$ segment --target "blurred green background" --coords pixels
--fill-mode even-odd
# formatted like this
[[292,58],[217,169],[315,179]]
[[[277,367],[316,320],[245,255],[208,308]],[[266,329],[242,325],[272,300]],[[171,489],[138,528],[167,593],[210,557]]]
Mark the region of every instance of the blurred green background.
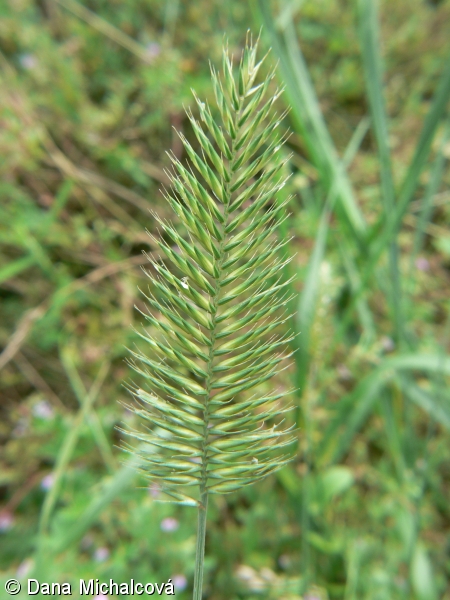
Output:
[[0,396],[0,598],[7,598],[3,583],[11,577],[78,583],[79,578],[122,581],[163,582],[172,577],[180,600],[191,597],[195,546],[195,509],[157,503],[158,489],[139,478],[119,448],[121,435],[115,427],[134,418],[118,402],[127,398],[123,383],[130,375],[124,359],[136,336],[130,325],[140,323],[133,304],[143,305],[136,286],[144,285],[142,249],[151,254],[155,249],[145,230],[157,231],[151,211],[172,218],[159,190],[167,184],[168,150],[185,160],[173,126],[189,135],[184,106],[195,110],[190,88],[212,101],[208,61],[218,64],[225,33],[234,56],[240,55],[248,28],[257,33],[263,25],[262,44],[278,62],[278,82],[287,87],[277,109],[292,108],[283,126],[290,129],[287,194],[295,194],[279,237],[290,237],[295,259],[284,276],[295,276],[290,328],[297,332],[295,363],[282,377],[299,389],[292,399],[299,428],[297,458],[277,475],[238,494],[214,498],[210,503],[204,597],[213,600],[264,599],[291,600],[450,600],[450,343],[450,199],[449,42],[450,0],[390,0],[377,4],[369,0],[190,0],[3,0],[0,4]]

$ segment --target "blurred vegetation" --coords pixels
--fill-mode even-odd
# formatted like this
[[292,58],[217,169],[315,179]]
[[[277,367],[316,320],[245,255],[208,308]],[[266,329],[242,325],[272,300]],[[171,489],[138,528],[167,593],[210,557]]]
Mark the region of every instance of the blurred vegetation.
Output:
[[450,123],[447,115],[450,86],[449,1],[395,0],[381,3],[379,16],[370,0],[191,1],[167,0],[6,0],[0,4],[0,348],[0,444],[0,584],[13,577],[76,583],[79,578],[122,581],[163,582],[172,577],[180,598],[190,598],[195,552],[195,510],[157,503],[158,488],[146,489],[121,451],[117,425],[134,418],[123,409],[126,347],[137,342],[130,324],[139,322],[137,286],[142,284],[143,251],[156,251],[144,230],[157,231],[150,210],[171,216],[159,190],[166,183],[167,150],[184,159],[174,127],[189,130],[183,107],[195,107],[189,88],[211,98],[208,60],[219,61],[224,33],[237,57],[250,27],[256,33],[263,24],[263,45],[272,47],[286,91],[279,108],[292,107],[284,127],[292,128],[289,193],[296,194],[280,236],[289,237],[296,259],[285,276],[295,275],[292,329],[298,331],[295,364],[286,376],[295,384],[299,442],[297,461],[272,478],[238,494],[216,498],[210,504],[204,596],[212,599],[357,600],[450,600],[450,412],[449,193]]

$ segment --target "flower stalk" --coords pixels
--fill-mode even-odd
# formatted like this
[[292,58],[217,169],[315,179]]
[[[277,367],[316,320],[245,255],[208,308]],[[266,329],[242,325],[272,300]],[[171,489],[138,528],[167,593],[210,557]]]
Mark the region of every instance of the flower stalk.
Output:
[[194,573],[194,583],[193,600],[202,600],[203,576],[204,565],[205,545],[206,528],[208,497],[208,493],[204,492],[201,496],[201,500],[198,507],[197,539],[196,544],[195,570]]

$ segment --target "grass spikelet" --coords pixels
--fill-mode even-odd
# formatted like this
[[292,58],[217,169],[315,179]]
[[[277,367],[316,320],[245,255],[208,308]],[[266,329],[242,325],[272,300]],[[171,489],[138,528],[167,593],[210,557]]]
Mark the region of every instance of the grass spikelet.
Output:
[[281,163],[279,152],[285,138],[278,130],[282,116],[273,115],[273,104],[280,91],[268,94],[273,72],[261,83],[255,83],[262,62],[256,63],[257,43],[247,42],[235,78],[233,62],[225,48],[221,75],[211,66],[219,123],[212,109],[193,93],[199,109],[200,121],[189,110],[188,117],[200,149],[196,150],[184,135],[179,134],[190,163],[187,167],[172,155],[171,190],[165,194],[182,227],[177,227],[160,219],[161,237],[155,240],[164,258],[153,266],[147,299],[149,311],[145,316],[153,333],[138,332],[148,351],[132,350],[130,364],[145,382],[130,389],[137,403],[131,408],[147,427],[144,431],[125,431],[128,436],[151,446],[152,452],[143,452],[144,471],[173,501],[196,505],[199,509],[199,528],[194,598],[200,598],[203,563],[205,522],[208,494],[234,492],[271,474],[291,459],[287,447],[293,441],[292,430],[279,418],[286,410],[283,393],[267,391],[265,383],[281,371],[289,336],[284,331],[287,282],[281,282],[280,271],[289,259],[282,255],[282,244],[276,242],[276,232],[283,206],[274,199],[285,182],[280,179]]

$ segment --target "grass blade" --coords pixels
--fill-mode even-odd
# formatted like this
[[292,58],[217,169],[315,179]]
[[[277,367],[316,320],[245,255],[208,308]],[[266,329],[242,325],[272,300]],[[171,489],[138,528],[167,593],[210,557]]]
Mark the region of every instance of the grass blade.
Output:
[[[431,106],[426,116],[415,152],[406,176],[399,193],[395,213],[384,224],[384,229],[381,234],[376,236],[371,248],[371,259],[366,269],[367,273],[366,277],[371,277],[374,268],[384,250],[395,237],[400,229],[403,219],[418,187],[420,175],[428,159],[435,133],[445,113],[450,97],[450,60],[442,75],[433,98]],[[380,224],[374,226],[374,231],[379,230]]]
[[0,268],[0,284],[17,275],[31,266],[36,263],[36,258],[31,254],[10,262]]
[[411,579],[416,598],[419,600],[438,600],[438,594],[435,585],[435,579],[431,562],[427,552],[421,541],[416,546],[412,560],[411,567]]
[[392,172],[392,164],[389,146],[389,139],[388,122],[383,91],[381,58],[379,54],[380,45],[379,40],[377,7],[375,2],[368,0],[359,0],[359,21],[362,54],[367,92],[371,113],[373,127],[376,135],[380,165],[381,182],[384,210],[387,217],[391,216],[395,202],[395,193]]
[[[87,415],[87,420],[93,436],[103,460],[107,468],[110,472],[114,472],[116,468],[114,457],[111,450],[110,443],[107,438],[97,414],[93,409],[91,405]],[[85,404],[88,393],[83,383],[67,349],[63,349],[61,353],[61,359],[73,390],[82,408]]]
[[68,526],[67,530],[63,536],[54,547],[51,547],[52,552],[57,553],[63,552],[69,546],[81,538],[84,534],[95,522],[104,509],[118,496],[125,490],[130,488],[140,466],[138,459],[133,458],[125,465],[116,471],[112,477],[105,478],[101,485],[99,490],[73,524]]
[[431,220],[433,209],[433,197],[437,192],[442,180],[446,158],[444,153],[444,149],[450,137],[450,120],[447,120],[445,128],[437,155],[433,163],[429,180],[422,203],[420,215],[417,227],[415,232],[412,251],[410,260],[409,271],[410,278],[413,278],[413,271],[416,258],[423,246],[426,226]]
[[297,334],[295,338],[296,348],[295,358],[297,367],[296,374],[296,387],[301,396],[306,383],[309,361],[310,332],[314,320],[320,281],[320,265],[324,259],[328,235],[330,218],[338,193],[339,185],[338,181],[343,175],[352,162],[368,130],[369,120],[365,117],[360,122],[353,135],[344,154],[340,171],[328,195],[321,216],[313,250],[308,266],[303,289],[299,300],[294,329]]
[[399,194],[398,207],[398,215],[397,220],[401,220],[406,211],[409,204],[413,198],[418,186],[420,175],[428,159],[435,134],[440,123],[445,113],[450,97],[450,55],[447,60],[445,69],[442,74],[434,95],[430,108],[426,116],[424,123],[414,155]]
[[428,159],[432,142],[438,126],[445,112],[450,96],[450,66],[447,66],[442,75],[433,99],[432,104],[426,117],[413,159],[399,193],[395,210],[389,219],[382,218],[372,229],[370,236],[373,240],[370,249],[370,257],[365,265],[363,275],[359,286],[353,295],[343,316],[340,327],[341,332],[345,330],[357,302],[365,291],[368,283],[373,277],[374,271],[382,254],[399,232],[404,217],[417,189],[420,175]]
[[[389,142],[388,120],[383,92],[382,71],[378,25],[377,4],[371,0],[359,0],[359,24],[363,63],[367,92],[378,149],[383,204],[386,221],[390,220],[395,209],[395,192],[392,171],[392,163]],[[403,336],[403,323],[401,301],[401,286],[398,259],[398,249],[396,241],[392,239],[389,250],[390,288],[390,300],[394,323],[395,339],[399,342]]]
[[402,389],[412,402],[414,402],[418,407],[426,412],[430,417],[450,431],[450,404],[447,397],[444,402],[440,401],[437,397],[413,382],[405,379],[402,379],[400,384]]
[[74,0],[55,0],[62,6],[87,23],[92,27],[110,39],[129,51],[140,59],[147,63],[151,62],[151,57],[146,51],[144,47],[129,36],[93,12]]
[[[278,59],[294,117],[295,123],[307,146],[309,153],[327,188],[330,189],[334,180],[338,178],[340,163],[337,152],[322,115],[321,109],[302,54],[297,42],[294,28],[291,21],[287,26],[283,36],[277,32],[273,24],[273,18],[266,2],[259,0],[259,7],[265,29],[269,35],[271,44]],[[338,196],[347,222],[356,238],[361,241],[366,227],[364,218],[355,200],[350,182],[346,175],[339,178]]]
[[74,452],[81,430],[83,423],[100,391],[108,371],[109,367],[109,363],[104,363],[101,367],[93,384],[88,394],[84,399],[82,406],[75,417],[73,425],[67,434],[62,445],[53,473],[54,477],[52,485],[44,500],[39,523],[39,530],[41,538],[47,533],[51,516],[59,494],[62,478]]
[[[272,47],[280,62],[281,70],[294,117],[294,123],[306,144],[310,155],[329,194],[335,182],[337,186],[337,195],[336,212],[346,230],[350,229],[358,245],[362,248],[366,227],[364,219],[355,200],[350,182],[346,174],[341,172],[341,163],[326,125],[302,54],[297,42],[293,25],[288,25],[283,36],[275,30],[269,10],[265,3],[260,0],[259,5],[265,28],[269,33]],[[356,291],[363,287],[357,267],[347,245],[343,245],[344,265],[352,288]],[[373,334],[373,327],[370,310],[365,301],[358,295],[357,306],[362,328],[368,339]]]
[[443,357],[439,355],[423,354],[406,354],[387,359],[372,372],[363,378],[353,391],[340,400],[335,416],[331,421],[317,450],[320,462],[335,462],[340,461],[349,448],[357,432],[362,426],[380,397],[381,389],[399,373],[414,371],[430,373],[440,373],[444,375],[450,375],[450,356]]

